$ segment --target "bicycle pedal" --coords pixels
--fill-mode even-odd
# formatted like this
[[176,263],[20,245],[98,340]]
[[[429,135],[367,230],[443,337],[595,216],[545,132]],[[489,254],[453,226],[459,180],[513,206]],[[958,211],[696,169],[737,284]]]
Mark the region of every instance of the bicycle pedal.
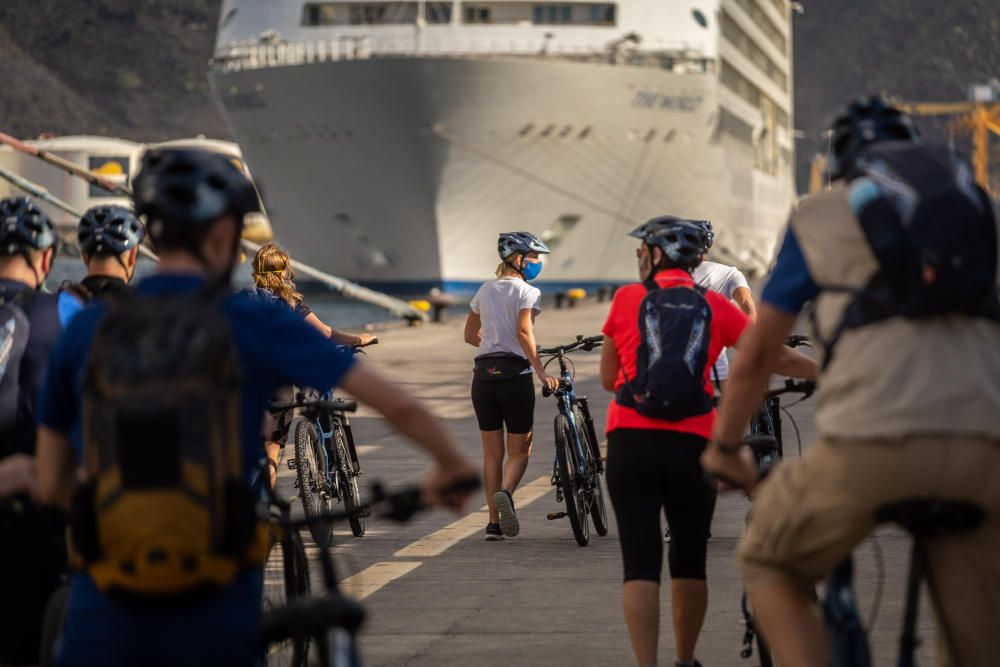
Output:
[[547,520],[556,520],[567,517],[569,515],[565,512],[562,511],[550,513],[546,515]]

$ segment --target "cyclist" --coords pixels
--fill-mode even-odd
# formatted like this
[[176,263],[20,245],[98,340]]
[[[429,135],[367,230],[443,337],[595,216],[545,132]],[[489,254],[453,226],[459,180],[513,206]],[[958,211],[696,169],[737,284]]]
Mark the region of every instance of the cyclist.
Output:
[[[947,148],[922,145],[909,117],[875,96],[852,103],[832,126],[831,191],[807,197],[792,214],[774,270],[763,291],[759,319],[736,360],[713,441],[703,458],[706,469],[746,490],[754,486],[755,471],[738,445],[745,422],[758,407],[768,368],[807,301],[815,305],[814,335],[823,359],[816,415],[818,441],[801,459],[778,467],[759,488],[746,534],[737,551],[757,621],[779,664],[828,665],[825,630],[811,603],[812,584],[826,576],[875,528],[877,507],[904,499],[934,497],[975,502],[986,508],[987,521],[976,533],[929,544],[930,584],[939,619],[948,621],[940,654],[949,664],[990,665],[1000,651],[995,625],[1000,609],[1000,526],[996,519],[1000,504],[993,475],[1000,466],[1000,328],[982,307],[996,308],[996,210],[985,193]],[[940,230],[933,243],[908,256],[907,243],[927,244],[928,230]],[[916,273],[898,272],[888,257],[896,252],[897,261],[917,268]],[[883,316],[871,321],[857,305],[864,301]],[[912,240],[899,242],[904,216]],[[895,284],[890,291],[880,291],[883,278]],[[924,309],[922,318],[910,310],[915,302]],[[877,253],[869,238],[881,240]]]
[[138,255],[138,247],[145,235],[144,227],[137,217],[127,208],[111,205],[100,205],[88,209],[79,221],[77,236],[81,257],[87,268],[87,275],[78,283],[66,283],[58,297],[60,320],[64,325],[89,302],[96,298],[113,298],[130,293],[129,284],[135,272]]
[[[641,240],[637,253],[640,282],[618,289],[605,324],[600,370],[603,388],[616,394],[608,409],[608,488],[617,520],[624,565],[624,612],[639,667],[656,665],[659,622],[659,595],[663,545],[658,517],[663,510],[672,529],[669,558],[677,665],[698,665],[694,651],[707,608],[706,551],[715,493],[703,476],[699,462],[713,425],[711,367],[724,347],[735,345],[749,322],[747,317],[723,295],[696,287],[691,274],[701,261],[707,241],[704,227],[698,222],[664,215],[639,227],[629,234]],[[789,350],[778,370],[791,375],[808,376],[814,371],[811,360]]]
[[36,400],[41,387],[49,354],[61,331],[55,296],[41,290],[55,258],[57,239],[54,227],[46,215],[26,198],[0,199],[0,372],[0,530],[5,548],[0,549],[0,582],[5,598],[17,602],[0,608],[0,664],[32,664],[37,663],[41,624],[46,601],[58,585],[66,564],[65,525],[55,513],[26,502],[16,506],[1,501],[4,495],[29,493],[33,488]]
[[[309,307],[296,289],[290,255],[274,243],[262,246],[255,254],[252,264],[254,287],[250,292],[256,297],[269,301],[284,302],[308,323],[315,327],[327,337],[342,345],[363,346],[371,343],[376,338],[369,333],[353,334],[339,331],[323,323]],[[283,443],[283,435],[287,431],[289,415],[285,414],[275,417],[267,414],[265,426],[265,448],[269,466],[269,479],[272,489],[276,483],[279,454]],[[293,389],[284,386],[272,396],[272,401],[290,401],[293,397]]]
[[[692,275],[696,284],[721,294],[735,303],[753,323],[756,318],[756,306],[746,277],[737,268],[705,259],[703,254],[702,262],[694,269]],[[724,349],[720,354],[715,366],[714,377],[719,382],[720,390],[724,392],[725,384],[729,374],[729,361]],[[705,256],[714,244],[714,231],[711,221],[700,221],[706,232]]]
[[[481,433],[484,454],[483,476],[489,512],[485,538],[490,541],[516,536],[519,532],[519,524],[513,502],[513,494],[526,470],[531,450],[535,395],[532,370],[546,388],[556,389],[559,381],[546,373],[538,356],[533,330],[535,318],[541,309],[541,292],[530,284],[542,271],[541,255],[550,253],[548,247],[534,235],[526,232],[500,233],[498,251],[501,261],[496,270],[496,279],[484,283],[473,298],[464,331],[465,341],[477,349],[471,394]],[[507,430],[505,463],[504,426]]]
[[353,334],[340,331],[322,322],[304,301],[303,296],[296,289],[290,255],[286,251],[275,244],[271,243],[260,248],[254,256],[252,273],[254,281],[255,290],[262,291],[283,301],[309,323],[339,344],[349,346],[363,346],[371,343],[376,337],[369,333]]
[[[201,150],[167,149],[147,152],[135,181],[136,211],[147,216],[149,234],[161,259],[156,273],[138,283],[136,297],[87,308],[74,318],[52,354],[39,410],[37,495],[43,502],[68,506],[73,497],[74,547],[85,568],[73,578],[57,659],[59,665],[257,665],[258,636],[263,553],[243,551],[245,545],[260,547],[260,525],[232,522],[254,504],[248,485],[260,457],[259,429],[268,398],[277,386],[299,384],[324,388],[336,384],[384,414],[393,425],[432,455],[438,466],[424,485],[430,502],[441,503],[440,489],[474,473],[441,423],[420,403],[335,345],[287,308],[228,292],[229,279],[238,259],[243,216],[258,206],[251,183],[223,157]],[[207,512],[216,511],[196,493],[173,493],[162,500],[177,510],[170,514],[143,499],[185,483],[223,493],[216,474],[203,473],[207,464],[237,469],[224,486],[227,523],[211,528],[227,537],[220,548],[206,536]],[[191,349],[205,349],[208,340],[232,342],[218,348],[224,360],[177,370],[172,361],[188,362]],[[112,372],[124,373],[123,382],[138,376],[149,402],[136,405],[133,393],[118,398],[106,380]],[[107,456],[114,456],[110,479],[122,492],[96,504],[93,476],[107,470]],[[143,320],[144,327],[116,328],[131,318],[154,318],[163,309],[186,323],[176,328],[164,317]],[[128,521],[105,512],[106,502],[120,508],[144,507],[137,520]],[[184,373],[181,387],[156,381],[156,374]],[[219,406],[212,411],[184,398],[194,392]],[[122,533],[94,532],[90,525],[98,520]],[[137,554],[119,559],[120,551],[136,544]],[[210,428],[192,430],[193,419],[205,420]],[[125,437],[111,453],[103,442]],[[83,485],[77,483],[77,465],[87,470]],[[94,438],[94,418],[107,425]],[[170,572],[173,580],[154,576],[160,567]],[[142,455],[127,446],[139,436]],[[186,516],[206,519],[194,527]],[[185,554],[200,547],[209,550],[194,556]],[[218,582],[191,589],[191,582]],[[199,441],[193,447],[179,433]],[[185,595],[173,594],[178,581]],[[184,530],[198,541],[180,538]]]

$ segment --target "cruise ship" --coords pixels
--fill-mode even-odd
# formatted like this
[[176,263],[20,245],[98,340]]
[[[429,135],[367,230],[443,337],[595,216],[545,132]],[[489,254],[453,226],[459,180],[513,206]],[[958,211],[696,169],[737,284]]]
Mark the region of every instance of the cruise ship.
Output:
[[464,292],[492,275],[497,264],[496,237],[500,231],[525,230],[539,234],[552,247],[539,283],[579,286],[635,281],[634,243],[625,233],[652,216],[668,214],[711,219],[718,234],[713,258],[758,274],[771,262],[780,229],[795,197],[790,5],[786,0],[614,0],[560,2],[515,0],[373,1],[224,0],[210,76],[219,105],[265,195],[277,238],[300,260],[365,284],[400,293],[437,288]]

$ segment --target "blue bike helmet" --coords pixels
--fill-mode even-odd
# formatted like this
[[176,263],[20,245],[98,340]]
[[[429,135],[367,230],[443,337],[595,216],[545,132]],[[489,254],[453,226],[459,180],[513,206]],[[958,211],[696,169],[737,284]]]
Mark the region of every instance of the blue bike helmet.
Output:
[[0,253],[10,255],[27,252],[31,250],[44,250],[56,245],[57,238],[54,226],[46,214],[36,207],[32,201],[25,197],[0,199]]
[[141,222],[129,209],[120,206],[100,205],[87,210],[79,221],[77,236],[80,249],[85,255],[102,256],[120,255],[138,246],[144,237],[145,231]]
[[550,250],[537,236],[527,232],[509,232],[505,233],[501,233],[498,240],[498,252],[501,259],[505,261],[512,256],[516,254],[526,254],[532,252],[536,252],[540,254],[549,254]]
[[681,268],[693,268],[700,263],[703,254],[710,245],[704,221],[679,218],[674,216],[661,216],[652,219],[633,230],[629,235],[641,240],[647,245],[660,247],[667,259],[674,265]]
[[141,168],[133,183],[136,215],[145,215],[150,236],[155,244],[162,241],[184,246],[194,249],[212,225],[227,214],[233,214],[241,231],[245,213],[259,211],[259,204],[253,184],[223,155],[200,149],[155,149],[147,151],[143,157]]
[[830,146],[828,161],[829,176],[832,180],[846,177],[853,169],[856,162],[866,147],[872,144],[885,141],[918,141],[919,133],[910,117],[879,96],[870,96],[860,98],[853,102],[836,118],[831,127]]

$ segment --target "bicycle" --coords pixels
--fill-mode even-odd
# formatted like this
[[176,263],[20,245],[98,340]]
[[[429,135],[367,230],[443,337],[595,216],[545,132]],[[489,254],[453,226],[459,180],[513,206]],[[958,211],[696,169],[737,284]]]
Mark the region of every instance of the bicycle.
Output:
[[[800,402],[810,398],[815,390],[815,383],[811,381],[786,378],[783,387],[768,390],[765,394],[761,408],[750,424],[750,436],[744,441],[752,450],[762,476],[767,474],[772,467],[784,457],[782,422],[782,411],[791,416],[781,404],[781,396],[789,394],[801,394]],[[756,628],[745,590],[741,597],[741,611],[745,628],[740,655],[744,660],[753,657],[755,642],[761,667],[773,667],[774,663],[768,647]],[[809,338],[801,335],[792,335],[786,339],[785,344],[790,347],[810,346]],[[793,419],[792,423],[795,428],[801,455],[801,438],[798,432],[798,428]]]
[[[347,519],[359,509],[322,513],[299,519],[291,519],[289,502],[272,497],[279,510],[278,516],[271,518],[281,538],[301,547],[300,529],[308,527],[320,536],[319,553],[324,589],[323,594],[315,596],[310,593],[308,585],[303,592],[296,588],[303,572],[308,583],[308,563],[303,559],[304,570],[300,572],[294,559],[285,561],[284,581],[287,589],[296,591],[283,605],[264,611],[260,624],[261,637],[268,649],[266,664],[299,667],[311,664],[326,667],[357,667],[361,664],[354,637],[365,620],[364,608],[360,603],[345,596],[339,589],[327,531],[317,526]],[[377,483],[372,486],[372,494],[365,507],[378,510],[379,517],[403,523],[425,508],[420,487],[409,487],[389,494],[381,484]],[[471,492],[479,488],[480,482],[477,477],[455,483],[443,495]],[[286,662],[273,661],[271,656],[288,646],[293,647],[291,659]]]
[[[294,445],[294,457],[288,460],[288,467],[296,471],[296,486],[307,517],[332,510],[336,502],[343,502],[352,533],[356,538],[365,534],[365,519],[368,515],[360,498],[358,479],[362,473],[348,413],[355,412],[357,402],[336,398],[329,392],[325,392],[314,398],[301,391],[294,401],[275,403],[268,408],[272,412],[299,410],[289,425],[287,439]],[[353,354],[364,354],[359,347],[351,347]],[[369,345],[376,344],[378,339],[374,339]]]
[[558,359],[560,370],[559,387],[553,392],[544,387],[542,393],[545,397],[555,395],[560,413],[554,418],[555,449],[551,484],[556,487],[556,502],[565,502],[566,511],[548,514],[547,519],[554,520],[568,516],[576,542],[583,547],[589,543],[588,514],[598,534],[604,537],[609,529],[602,479],[604,464],[600,451],[587,397],[576,394],[571,362],[565,355],[576,349],[590,351],[602,345],[603,336],[588,337],[577,336],[576,342],[548,349],[538,348],[539,355],[549,356],[545,368]]

